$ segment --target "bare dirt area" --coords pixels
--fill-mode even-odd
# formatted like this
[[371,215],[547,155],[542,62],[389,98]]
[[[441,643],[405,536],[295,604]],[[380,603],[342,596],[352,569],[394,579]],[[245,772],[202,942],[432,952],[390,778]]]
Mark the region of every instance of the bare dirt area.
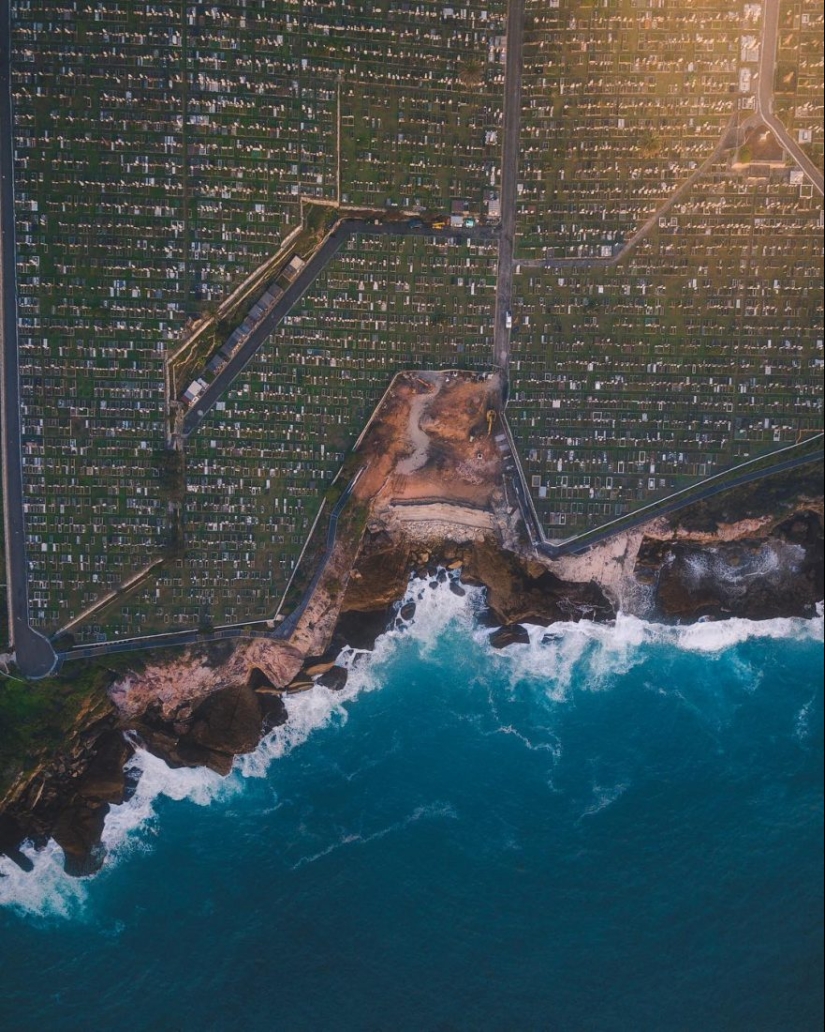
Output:
[[497,375],[460,372],[428,373],[404,373],[396,379],[361,448],[361,454],[367,467],[356,489],[356,497],[372,504],[373,512],[389,506],[433,502],[458,504],[481,509],[490,509],[501,489],[501,462],[494,440],[500,406],[500,384]]

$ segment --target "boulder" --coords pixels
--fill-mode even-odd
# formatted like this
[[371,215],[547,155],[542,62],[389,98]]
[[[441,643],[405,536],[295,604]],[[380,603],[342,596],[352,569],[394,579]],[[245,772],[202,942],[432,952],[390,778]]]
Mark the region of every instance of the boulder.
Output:
[[56,843],[64,850],[64,867],[67,874],[78,877],[91,874],[98,870],[102,864],[105,852],[100,843],[106,815],[109,810],[109,803],[94,804],[74,795],[61,810],[51,832]]
[[416,608],[416,602],[411,601],[402,605],[398,611],[398,615],[403,621],[408,622],[412,619],[415,614]]
[[267,731],[286,722],[288,716],[281,690],[270,690],[260,689],[256,692],[261,710],[263,722],[263,730]]
[[221,688],[207,697],[193,711],[191,729],[186,737],[189,742],[210,750],[232,755],[249,752],[256,748],[260,738],[262,719],[261,709],[257,695],[248,685]]
[[489,640],[492,647],[499,649],[506,647],[513,644],[529,644],[530,639],[529,634],[526,628],[519,624],[510,624],[495,631],[490,635]]
[[335,691],[338,691],[344,688],[348,679],[348,670],[343,667],[335,665],[321,676],[316,683]]

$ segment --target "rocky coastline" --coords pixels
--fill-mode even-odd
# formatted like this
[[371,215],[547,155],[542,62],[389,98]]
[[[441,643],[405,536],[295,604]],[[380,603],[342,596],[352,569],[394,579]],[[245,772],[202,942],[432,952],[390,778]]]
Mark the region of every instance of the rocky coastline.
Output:
[[[502,648],[525,641],[524,623],[545,625],[578,619],[612,620],[621,606],[615,583],[566,580],[536,561],[505,550],[491,540],[457,542],[400,540],[382,531],[365,536],[332,633],[317,655],[303,657],[282,648],[258,647],[240,661],[237,648],[227,657],[203,647],[172,661],[152,663],[149,673],[114,681],[107,696],[77,716],[77,730],[57,756],[5,796],[0,813],[0,848],[24,867],[29,863],[18,848],[26,840],[42,845],[51,837],[64,849],[68,874],[91,874],[104,860],[99,841],[109,806],[127,800],[133,788],[123,770],[137,742],[172,766],[205,766],[227,775],[236,755],[253,750],[266,732],[288,719],[284,696],[321,684],[335,691],[345,686],[347,673],[334,660],[344,646],[370,650],[379,635],[393,626],[411,574],[437,583],[450,570],[459,572],[461,584],[485,587],[487,609],[478,617],[491,627],[491,645]],[[757,620],[781,616],[811,617],[823,595],[823,524],[821,503],[812,502],[787,516],[761,522],[746,521],[700,536],[658,524],[648,528],[637,548],[631,580],[620,584],[645,599],[640,615],[667,623],[738,617]],[[171,689],[182,684],[197,694]]]
[[[439,430],[438,398],[450,397],[450,385],[438,385],[425,405],[405,386],[389,396],[390,415],[413,411],[431,440],[437,440],[437,469],[428,471],[426,443],[416,442],[411,455],[403,435],[390,436],[380,420],[374,428],[374,460],[355,500],[369,513],[341,533],[309,600],[289,634],[239,643],[205,643],[182,654],[155,653],[136,671],[112,676],[108,689],[88,699],[56,753],[20,775],[0,799],[0,850],[23,867],[31,864],[19,848],[30,840],[36,847],[52,839],[64,850],[66,871],[75,876],[93,873],[105,859],[100,842],[106,814],[135,790],[127,773],[129,759],[139,745],[175,767],[208,767],[228,775],[235,756],[254,750],[265,733],[288,720],[286,697],[319,685],[335,692],[346,685],[347,671],[335,661],[343,647],[373,648],[377,636],[413,614],[414,602],[403,603],[411,575],[437,583],[449,579],[450,589],[461,595],[468,585],[483,587],[486,607],[478,620],[490,628],[490,644],[499,649],[525,642],[525,623],[547,626],[560,621],[610,621],[622,610],[656,622],[813,616],[824,595],[822,464],[749,486],[619,534],[582,554],[554,560],[541,557],[531,548],[519,526],[518,516],[506,503],[499,463],[491,442],[473,441],[487,406],[495,404],[495,384],[470,384],[469,379],[452,386],[461,392],[469,427],[456,434],[454,412]],[[467,452],[447,455],[448,433],[458,446],[468,439],[473,445],[473,468]],[[489,392],[477,405],[469,388]],[[387,441],[400,438],[402,445],[395,455]],[[397,476],[399,460],[406,463],[403,480]]]

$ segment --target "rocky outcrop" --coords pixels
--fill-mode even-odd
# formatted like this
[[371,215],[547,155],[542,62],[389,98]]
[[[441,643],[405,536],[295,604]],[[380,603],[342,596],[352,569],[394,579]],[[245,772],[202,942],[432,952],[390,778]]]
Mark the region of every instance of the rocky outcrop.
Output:
[[346,668],[335,665],[319,677],[317,683],[334,691],[340,691],[345,687],[348,679],[348,672]]
[[192,708],[184,707],[170,719],[165,718],[160,706],[150,706],[135,726],[135,730],[150,751],[164,760],[172,767],[191,766],[205,766],[224,775],[229,773],[235,756],[252,751],[256,748],[263,733],[286,720],[286,709],[280,694],[262,687],[256,690],[246,684],[218,689]]
[[[379,534],[374,537],[366,536],[344,599],[336,635],[356,647],[371,648],[375,637],[390,626],[395,610],[394,606],[406,591],[411,570],[418,576],[436,578],[439,571],[459,571],[463,583],[486,587],[490,622],[502,625],[524,622],[546,625],[559,620],[610,619],[615,609],[594,581],[582,583],[563,581],[544,566],[502,546],[491,537],[460,543],[435,540],[427,544],[401,539],[396,545],[396,552],[404,561],[389,560],[385,535]],[[464,592],[460,585],[452,581],[451,586],[458,595]],[[402,610],[397,615],[409,620]],[[356,638],[364,643],[356,646]]]
[[595,582],[580,583],[563,581],[543,565],[501,548],[491,541],[486,540],[469,552],[462,570],[462,580],[487,586],[487,605],[494,620],[500,624],[528,623],[546,625],[558,621],[578,620],[582,619],[605,620],[614,617],[614,608]]
[[[494,630],[489,640],[495,648],[530,641],[524,623],[547,625],[558,621],[610,619],[633,591],[622,595],[623,583],[646,597],[644,615],[657,619],[689,621],[704,617],[742,616],[752,618],[811,614],[823,594],[823,514],[821,499],[800,503],[778,488],[767,490],[774,508],[766,507],[764,496],[749,487],[740,510],[732,499],[714,499],[611,540],[606,546],[553,563],[504,546],[484,528],[456,531],[453,538],[390,531],[377,519],[367,529],[353,564],[358,539],[346,543],[351,551],[332,558],[318,604],[306,618],[306,631],[287,641],[260,639],[230,648],[222,642],[172,658],[154,659],[141,671],[121,677],[107,696],[89,699],[56,757],[45,757],[0,800],[0,849],[26,866],[18,845],[27,838],[41,844],[51,836],[63,847],[69,873],[87,874],[101,864],[100,836],[109,807],[124,800],[131,789],[123,768],[133,748],[123,731],[129,730],[172,766],[206,766],[225,775],[235,755],[254,749],[263,733],[287,720],[285,695],[322,684],[334,691],[345,687],[348,672],[334,661],[343,645],[369,650],[380,633],[415,616],[415,603],[398,608],[412,572],[436,582],[459,570],[462,583],[485,586],[487,610],[479,619]],[[451,590],[465,591],[451,579]]]
[[635,561],[638,580],[651,586],[653,614],[660,619],[685,621],[735,616],[758,620],[779,616],[810,617],[823,596],[824,570],[822,517],[817,511],[803,510],[782,521],[768,520],[756,528],[749,526],[741,538],[729,533],[722,539],[714,539],[709,531],[700,532],[703,540],[696,542],[696,532],[680,535],[677,527],[669,537],[645,537]]
[[90,874],[100,866],[102,855],[99,844],[105,818],[111,804],[123,802],[130,791],[124,768],[133,748],[122,734],[114,707],[104,698],[95,698],[81,710],[57,757],[40,765],[32,774],[11,788],[2,802],[2,819],[0,823],[0,850],[25,867],[29,864],[19,850],[20,844],[27,839],[39,844],[53,838],[64,851],[66,872],[75,875]]
[[511,624],[500,628],[492,632],[489,637],[489,642],[492,647],[499,649],[507,647],[514,644],[529,644],[530,640],[529,634],[526,628],[519,624]]
[[217,661],[213,647],[209,645],[187,651],[182,655],[158,658],[138,672],[121,677],[109,692],[124,721],[136,720],[151,707],[159,705],[164,719],[169,720],[187,704],[191,705],[221,688],[248,682],[254,670],[269,686],[282,687],[291,681],[302,667],[304,655],[288,642],[263,638],[243,643],[230,650],[225,658]]
[[105,695],[92,699],[77,716],[74,727],[56,758],[45,760],[9,791],[0,803],[0,850],[24,867],[31,865],[19,848],[26,839],[42,845],[51,837],[64,851],[66,872],[73,875],[91,874],[102,864],[101,834],[110,805],[125,802],[132,788],[124,768],[133,752],[135,739],[174,768],[204,766],[227,775],[235,755],[254,750],[264,732],[286,721],[287,713],[280,691],[251,674],[248,683],[223,687],[194,702],[188,699],[170,708],[168,700],[156,699],[142,714],[126,719]]

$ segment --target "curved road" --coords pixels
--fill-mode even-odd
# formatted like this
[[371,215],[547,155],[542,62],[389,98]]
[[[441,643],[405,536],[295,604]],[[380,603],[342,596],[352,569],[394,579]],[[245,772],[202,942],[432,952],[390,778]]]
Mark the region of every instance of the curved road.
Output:
[[34,679],[46,676],[56,667],[57,657],[48,639],[29,626],[28,615],[27,572],[23,483],[22,479],[21,418],[18,354],[14,193],[14,166],[11,91],[10,52],[10,0],[0,0],[0,174],[0,290],[2,353],[2,452],[7,594],[10,634],[18,667],[25,677]]
[[822,456],[800,455],[783,461],[769,467],[744,474],[719,484],[712,484],[703,488],[701,484],[663,500],[660,504],[656,503],[635,514],[631,513],[602,530],[589,535],[582,535],[556,545],[546,541],[537,546],[539,551],[551,558],[582,552],[618,533],[622,533],[647,522],[713,496],[778,473],[822,460]]

